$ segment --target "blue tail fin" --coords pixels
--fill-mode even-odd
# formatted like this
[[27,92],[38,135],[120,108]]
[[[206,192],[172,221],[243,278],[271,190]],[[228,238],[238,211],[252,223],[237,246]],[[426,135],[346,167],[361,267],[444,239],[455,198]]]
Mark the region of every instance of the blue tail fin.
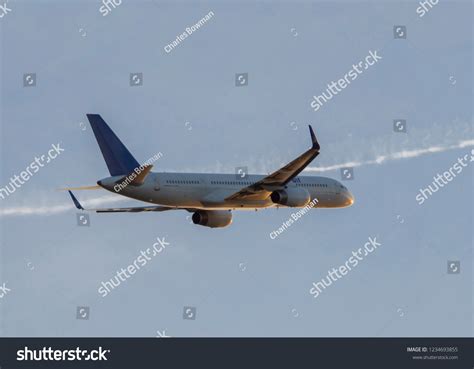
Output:
[[99,114],[86,114],[89,121],[110,173],[113,176],[126,175],[132,172],[135,168],[139,167],[139,164],[125,146],[105,122]]

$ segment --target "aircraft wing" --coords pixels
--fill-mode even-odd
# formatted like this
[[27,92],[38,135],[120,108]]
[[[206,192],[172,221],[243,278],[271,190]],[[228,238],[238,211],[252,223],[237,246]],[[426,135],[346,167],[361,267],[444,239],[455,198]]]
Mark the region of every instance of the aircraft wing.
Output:
[[[114,208],[109,208],[87,209],[83,208],[83,207],[76,198],[71,191],[68,191],[77,209],[82,210],[94,211],[98,213],[106,213],[129,212],[158,212],[170,210],[180,210],[181,208],[161,206],[156,206],[136,207]],[[195,209],[181,209],[184,210],[195,211]]]
[[262,200],[267,198],[271,192],[285,185],[299,174],[313,159],[319,155],[320,146],[310,124],[309,127],[312,143],[312,147],[295,159],[283,167],[255,183],[246,187],[226,198],[225,200]]

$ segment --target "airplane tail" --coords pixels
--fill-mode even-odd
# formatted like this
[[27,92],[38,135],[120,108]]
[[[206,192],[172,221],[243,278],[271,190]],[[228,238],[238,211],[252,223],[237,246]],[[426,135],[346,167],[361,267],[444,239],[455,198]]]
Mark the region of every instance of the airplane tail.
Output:
[[89,121],[111,176],[127,175],[140,165],[99,114],[86,114]]

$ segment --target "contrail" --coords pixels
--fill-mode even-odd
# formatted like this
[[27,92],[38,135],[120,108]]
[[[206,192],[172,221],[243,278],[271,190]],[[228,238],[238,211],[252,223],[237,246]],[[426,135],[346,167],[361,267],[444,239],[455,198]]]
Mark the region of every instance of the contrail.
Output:
[[[465,140],[453,145],[445,146],[433,146],[423,149],[405,150],[386,155],[378,155],[375,159],[363,161],[354,161],[323,167],[309,167],[304,170],[307,172],[324,172],[331,171],[346,167],[357,167],[369,165],[374,165],[396,160],[409,159],[429,154],[443,152],[456,149],[460,149],[474,146],[474,140]],[[55,215],[68,212],[75,209],[71,201],[63,204],[50,206],[38,206],[34,207],[28,206],[18,206],[0,209],[0,217],[39,215]],[[113,195],[108,195],[81,201],[85,207],[95,207],[107,204],[131,200],[125,197]]]
[[[46,206],[35,206],[37,207],[26,206],[24,207],[20,206],[5,208],[0,209],[0,217],[11,216],[45,215],[54,215],[64,213],[76,209],[71,201],[60,205]],[[103,205],[112,203],[125,201],[130,199],[124,197],[118,196],[109,195],[90,199],[89,200],[81,201],[81,204],[86,207],[95,207]]]
[[378,155],[375,159],[364,161],[355,161],[332,165],[333,166],[319,167],[308,167],[303,171],[308,172],[325,172],[347,167],[357,167],[369,165],[381,164],[385,162],[390,161],[413,158],[429,154],[443,152],[451,150],[474,146],[474,140],[464,140],[454,145],[444,146],[434,146],[423,149],[406,150],[386,155]]

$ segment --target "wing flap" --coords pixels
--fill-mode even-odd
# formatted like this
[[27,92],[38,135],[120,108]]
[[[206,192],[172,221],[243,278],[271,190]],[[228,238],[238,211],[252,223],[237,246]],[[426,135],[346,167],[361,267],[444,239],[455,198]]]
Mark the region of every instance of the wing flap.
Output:
[[95,211],[98,213],[110,213],[129,212],[133,213],[142,212],[158,212],[177,209],[178,208],[159,206],[150,206],[148,207],[136,207],[116,208],[112,208],[92,209],[88,209],[91,210]]

